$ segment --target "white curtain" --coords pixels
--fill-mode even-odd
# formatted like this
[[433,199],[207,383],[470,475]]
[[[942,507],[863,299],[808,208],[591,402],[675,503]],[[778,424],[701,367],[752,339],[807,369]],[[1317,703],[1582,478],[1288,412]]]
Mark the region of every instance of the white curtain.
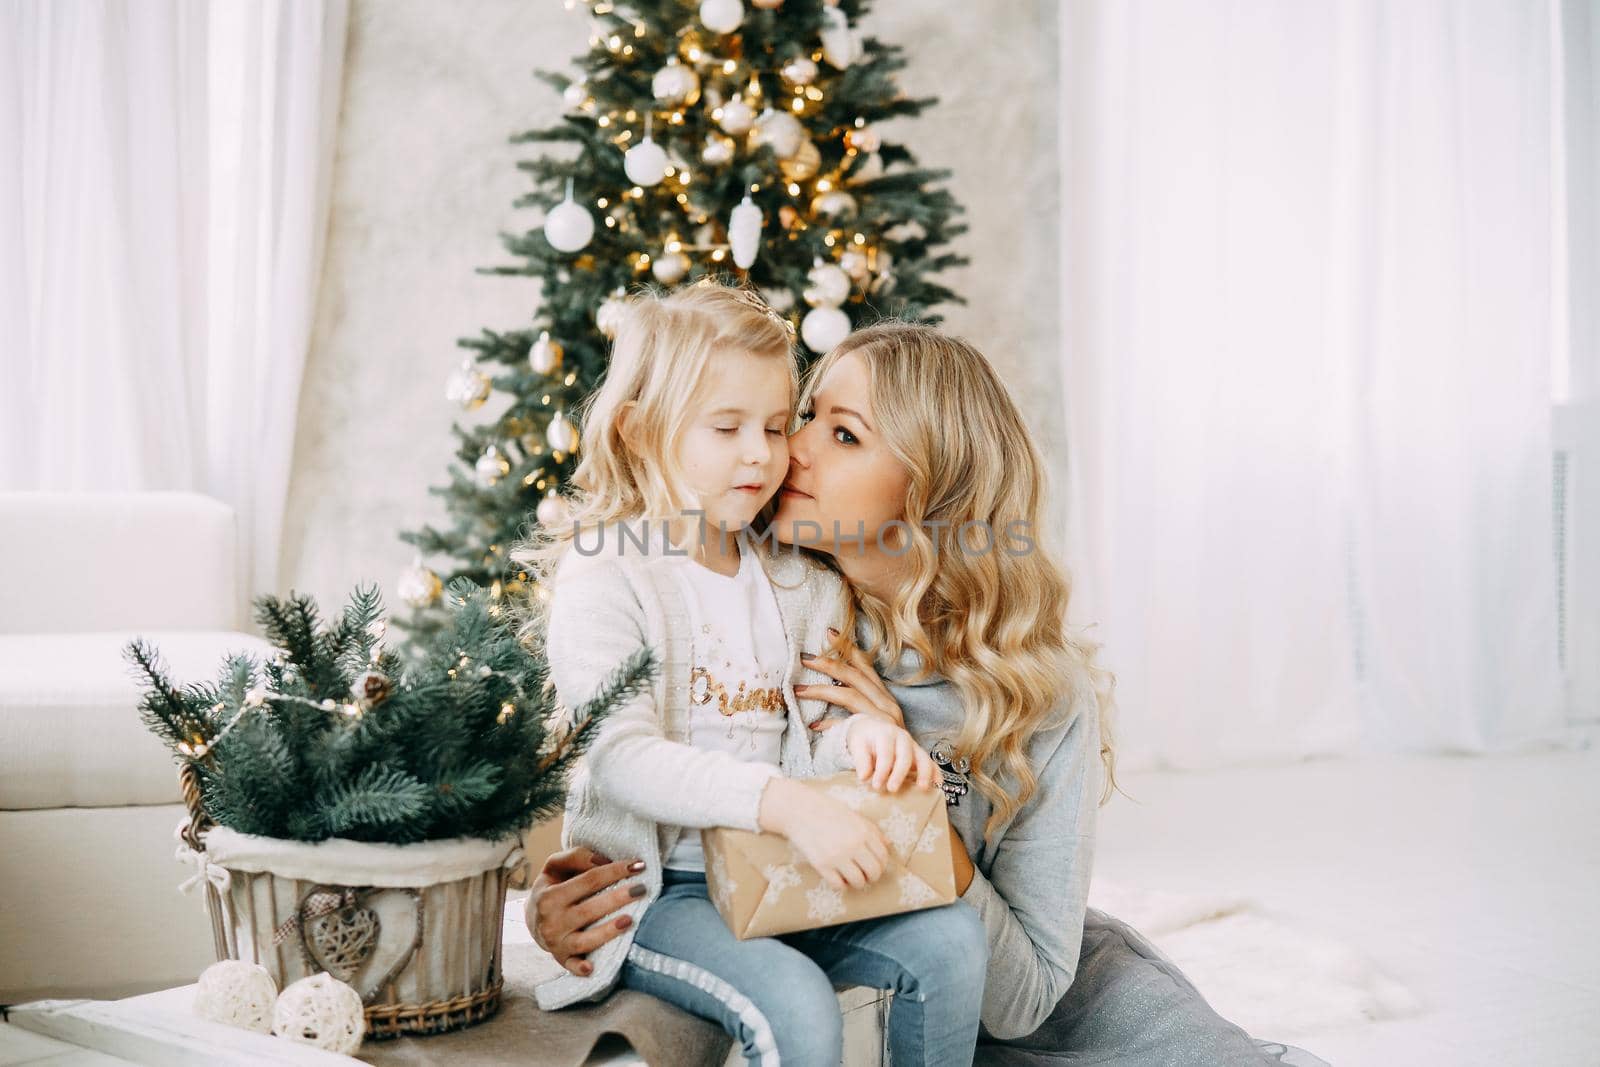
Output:
[[1475,751],[1558,737],[1564,729],[1552,525],[1551,370],[1557,338],[1555,107],[1551,3],[1520,0],[1105,2],[1067,4],[1062,17],[1063,327],[1076,622],[1091,623],[1119,680],[1123,748],[1131,763],[1200,766],[1378,748]]
[[239,517],[241,614],[255,593],[274,590],[295,420],[325,232],[347,17],[346,0],[213,3],[197,0],[11,0],[0,5],[0,335],[7,388],[0,394],[0,489],[193,489],[233,505]]

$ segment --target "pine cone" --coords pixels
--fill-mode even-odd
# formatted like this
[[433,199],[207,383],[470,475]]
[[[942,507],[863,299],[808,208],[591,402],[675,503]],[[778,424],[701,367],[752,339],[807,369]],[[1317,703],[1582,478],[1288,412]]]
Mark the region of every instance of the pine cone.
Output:
[[357,677],[353,687],[352,695],[357,702],[367,707],[380,703],[389,696],[392,688],[391,680],[381,672],[370,670]]

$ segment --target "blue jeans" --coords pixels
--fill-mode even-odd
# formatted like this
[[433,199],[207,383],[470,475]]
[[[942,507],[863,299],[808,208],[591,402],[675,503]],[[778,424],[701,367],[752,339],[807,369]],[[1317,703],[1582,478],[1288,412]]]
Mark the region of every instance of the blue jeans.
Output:
[[710,901],[703,873],[665,870],[662,895],[643,914],[619,980],[623,986],[645,992],[721,1025],[741,1046],[747,1064],[790,1067],[837,1067],[842,1057],[842,1021],[834,983],[893,990],[887,1037],[894,1067],[969,1065],[974,1055],[987,963],[987,938],[976,910],[958,901],[944,906],[769,938],[736,939]]

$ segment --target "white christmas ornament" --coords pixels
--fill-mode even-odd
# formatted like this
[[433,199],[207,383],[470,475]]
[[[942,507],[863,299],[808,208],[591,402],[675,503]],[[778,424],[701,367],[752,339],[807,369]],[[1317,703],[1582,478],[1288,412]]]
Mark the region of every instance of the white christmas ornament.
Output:
[[788,112],[768,109],[757,120],[755,137],[756,143],[770,145],[780,160],[795,156],[804,140],[804,128],[796,117]]
[[824,59],[835,68],[841,70],[847,69],[860,53],[860,46],[848,24],[847,16],[836,7],[829,7],[824,11],[825,25],[819,35],[823,50]]
[[285,1039],[346,1055],[354,1053],[361,1045],[365,1023],[361,997],[354,989],[324,971],[290,984],[278,998],[274,1009],[272,1032]]
[[408,605],[419,608],[428,606],[436,601],[442,591],[442,583],[438,575],[422,564],[421,558],[417,557],[406,571],[400,577],[397,584],[397,592]]
[[884,166],[880,155],[876,151],[859,156],[846,178],[847,183],[854,184],[873,180],[883,175]]
[[652,138],[650,132],[650,120],[647,116],[645,137],[639,143],[626,151],[624,158],[624,169],[630,180],[641,186],[654,186],[664,178],[668,160],[665,152]]
[[655,279],[664,285],[674,285],[686,275],[692,266],[688,256],[680,251],[676,252],[663,252],[652,260],[652,273]]
[[728,34],[738,29],[742,22],[744,14],[742,3],[738,0],[703,0],[699,7],[699,16],[702,23],[712,32],[720,34]]
[[761,243],[762,215],[760,210],[747,193],[730,215],[728,230],[730,243],[735,264],[742,269],[747,269],[755,262]]
[[476,481],[480,488],[490,488],[497,484],[510,470],[509,462],[495,445],[490,445],[475,464]]
[[596,326],[609,339],[614,339],[627,309],[624,291],[619,289],[604,301],[596,312]]
[[728,138],[712,134],[707,136],[705,144],[701,152],[701,160],[705,163],[711,165],[720,165],[725,164],[731,160],[734,152],[734,143]]
[[269,1033],[272,1027],[274,1004],[279,994],[270,973],[259,964],[231,959],[217,962],[206,968],[199,977],[194,1004],[194,1013],[205,1019],[261,1033]]
[[449,376],[446,385],[446,398],[460,404],[464,410],[473,410],[482,405],[490,394],[492,386],[490,379],[475,368],[471,359],[464,360],[461,366]]
[[719,125],[728,133],[737,136],[750,131],[755,119],[755,111],[743,100],[737,97],[722,105]]
[[810,59],[806,57],[798,57],[785,64],[781,69],[780,73],[785,82],[793,86],[805,86],[811,84],[818,72],[816,64]]
[[836,347],[850,332],[851,326],[848,315],[836,307],[818,307],[808,312],[802,321],[801,336],[808,348],[819,354],[824,354]]
[[693,68],[683,65],[674,54],[666,66],[657,71],[652,80],[652,93],[658,101],[669,106],[692,105],[699,99],[701,88],[699,76]]
[[846,131],[844,138],[846,146],[854,149],[858,152],[869,153],[876,152],[881,146],[881,137],[872,126],[860,125]]
[[539,337],[529,349],[529,362],[532,370],[541,375],[549,375],[560,366],[563,355],[563,347],[557,342],[551,340],[548,331],[542,331]]
[[847,218],[855,215],[857,211],[856,199],[850,194],[841,190],[831,190],[816,197],[812,203],[812,211],[827,218]]
[[572,452],[576,450],[578,443],[578,434],[576,429],[563,413],[559,413],[551,419],[547,432],[547,440],[553,450],[564,452]]
[[544,233],[551,246],[561,252],[575,252],[586,246],[592,238],[595,224],[592,215],[572,198],[573,180],[569,178],[567,187],[566,198],[551,211],[545,220]]
[[808,272],[808,286],[802,294],[807,304],[814,308],[837,307],[848,298],[851,287],[850,277],[838,266],[818,260]]
[[853,281],[860,282],[866,277],[869,271],[869,265],[867,255],[858,249],[851,248],[844,251],[840,256],[839,265],[850,277]]
[[794,307],[795,301],[794,295],[789,289],[761,288],[760,292],[764,300],[775,310],[781,314],[786,313]]
[[541,500],[536,509],[536,517],[540,525],[548,527],[554,526],[561,522],[566,516],[566,505],[562,498],[552,490]]

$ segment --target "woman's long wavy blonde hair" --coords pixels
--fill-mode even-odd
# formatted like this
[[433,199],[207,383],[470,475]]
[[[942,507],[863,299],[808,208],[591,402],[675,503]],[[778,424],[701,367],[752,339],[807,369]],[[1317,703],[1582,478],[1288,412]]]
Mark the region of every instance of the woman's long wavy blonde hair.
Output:
[[[1041,455],[1015,404],[986,357],[965,341],[920,324],[886,320],[852,333],[813,367],[807,379],[801,410],[829,368],[846,356],[855,354],[868,368],[871,404],[880,434],[910,476],[905,511],[910,581],[894,605],[856,589],[845,634],[853,633],[857,610],[868,618],[878,646],[868,652],[895,661],[905,647],[916,651],[930,670],[954,683],[967,709],[956,750],[970,759],[972,781],[993,806],[985,835],[1021,809],[1038,785],[1025,750],[1033,732],[1050,724],[1051,711],[1065,702],[1083,680],[1094,694],[1104,770],[1102,804],[1115,786],[1111,723],[1114,677],[1094,662],[1098,646],[1070,633],[1066,619],[1071,584],[1064,569],[1038,541],[1045,494]],[[976,535],[958,545],[963,523],[987,524],[993,550],[984,552]],[[1005,550],[1019,521],[1034,545],[1014,555]],[[999,783],[1003,774],[1016,784],[1012,794]]]
[[[642,519],[663,523],[680,518],[685,509],[697,506],[675,459],[679,440],[695,414],[692,402],[716,351],[736,351],[784,362],[789,374],[791,404],[799,387],[793,344],[793,327],[753,291],[708,278],[667,294],[647,289],[632,295],[616,333],[605,379],[575,412],[580,419],[579,464],[569,481],[564,518],[551,528],[532,525],[508,554],[531,577],[530,593],[519,607],[519,639],[531,650],[539,649],[548,615],[548,585],[558,561],[575,537],[605,525]],[[631,446],[624,439],[618,419],[628,404]]]

